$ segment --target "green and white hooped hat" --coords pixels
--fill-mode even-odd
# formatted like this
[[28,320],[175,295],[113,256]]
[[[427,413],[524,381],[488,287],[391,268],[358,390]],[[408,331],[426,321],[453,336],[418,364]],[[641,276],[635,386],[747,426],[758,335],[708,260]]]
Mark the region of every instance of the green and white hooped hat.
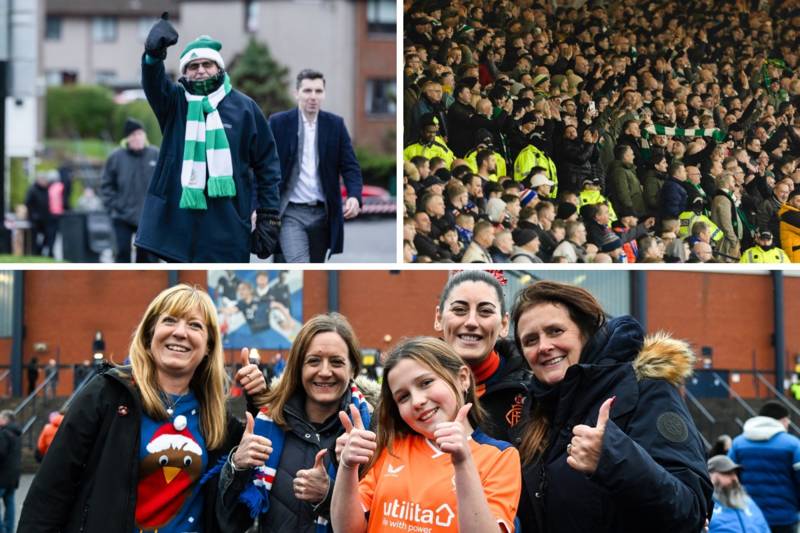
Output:
[[180,70],[181,74],[185,74],[185,69],[187,64],[197,59],[208,59],[214,61],[220,69],[225,69],[224,61],[220,53],[222,46],[221,42],[217,41],[207,35],[203,35],[188,44],[181,54],[180,59]]

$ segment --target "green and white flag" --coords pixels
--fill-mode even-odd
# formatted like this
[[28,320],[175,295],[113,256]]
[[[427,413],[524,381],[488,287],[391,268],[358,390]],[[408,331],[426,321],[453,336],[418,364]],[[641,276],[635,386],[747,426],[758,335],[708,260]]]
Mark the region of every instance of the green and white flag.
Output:
[[232,161],[229,143],[217,108],[222,100],[231,90],[230,78],[226,72],[222,86],[207,96],[193,95],[185,91],[188,106],[183,161],[181,176],[182,191],[179,207],[187,209],[207,209],[206,199],[204,193],[206,186],[206,177],[208,173],[208,196],[213,197],[232,197],[237,194],[232,174]]
[[645,133],[653,135],[664,135],[672,137],[712,137],[715,141],[720,142],[724,140],[726,136],[720,129],[714,128],[703,129],[703,128],[688,129],[658,125],[651,125],[644,128]]

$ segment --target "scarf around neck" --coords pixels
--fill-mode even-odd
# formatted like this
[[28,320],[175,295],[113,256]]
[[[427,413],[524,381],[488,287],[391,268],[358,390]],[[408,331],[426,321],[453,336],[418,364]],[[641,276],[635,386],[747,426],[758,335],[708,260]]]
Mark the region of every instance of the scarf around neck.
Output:
[[218,110],[219,103],[229,94],[232,89],[229,76],[225,72],[222,84],[208,95],[195,95],[184,89],[188,105],[184,144],[184,151],[181,175],[182,192],[179,207],[185,209],[208,209],[204,192],[206,188],[206,177],[208,173],[208,197],[232,197],[236,195],[236,189],[232,174],[232,161],[229,143]]
[[[265,465],[254,469],[254,478],[240,494],[239,501],[246,505],[250,512],[251,518],[255,518],[260,514],[268,513],[270,506],[269,496],[281,457],[285,442],[285,431],[273,421],[267,408],[263,407],[259,412],[254,422],[254,433],[267,438],[271,440],[273,450]],[[362,393],[352,380],[350,386],[350,401],[358,409],[365,427],[369,427],[371,416],[368,404]],[[331,531],[328,520],[319,515],[316,520],[316,533],[330,533]],[[333,484],[336,477],[336,470],[333,465],[333,461],[329,461],[327,469],[328,476]]]

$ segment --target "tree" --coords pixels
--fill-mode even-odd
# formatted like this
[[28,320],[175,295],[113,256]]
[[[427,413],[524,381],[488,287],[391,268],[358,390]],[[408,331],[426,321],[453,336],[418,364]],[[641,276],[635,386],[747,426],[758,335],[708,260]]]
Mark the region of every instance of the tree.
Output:
[[289,71],[288,67],[281,65],[272,57],[268,46],[251,38],[245,50],[235,58],[229,71],[233,86],[254,99],[266,116],[292,107],[294,103],[287,89],[289,85],[287,78]]

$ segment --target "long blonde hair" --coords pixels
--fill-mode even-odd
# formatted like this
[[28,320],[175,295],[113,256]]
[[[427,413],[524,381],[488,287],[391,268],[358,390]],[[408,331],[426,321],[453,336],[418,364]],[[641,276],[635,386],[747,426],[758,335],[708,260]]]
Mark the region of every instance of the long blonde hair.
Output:
[[134,382],[141,394],[144,411],[152,418],[158,420],[169,419],[163,403],[163,392],[158,382],[156,364],[150,348],[158,318],[164,314],[179,317],[185,317],[196,309],[203,318],[208,334],[208,354],[202,360],[191,378],[190,387],[200,406],[200,426],[208,448],[215,449],[223,445],[226,429],[226,407],[227,387],[220,333],[215,306],[206,291],[184,284],[180,284],[163,291],[150,303],[141,321],[134,332],[129,351]]
[[446,382],[456,397],[459,409],[466,403],[473,404],[467,416],[473,428],[479,427],[485,419],[485,412],[479,403],[475,388],[475,381],[470,370],[470,382],[466,393],[459,390],[458,375],[462,368],[468,368],[464,361],[457,355],[451,346],[442,340],[431,337],[420,336],[404,340],[391,349],[384,363],[384,371],[377,411],[377,448],[371,460],[363,471],[367,471],[379,457],[383,449],[387,449],[391,454],[393,442],[399,437],[414,434],[414,430],[403,420],[389,386],[389,374],[401,360],[410,359],[427,367]]
[[351,379],[360,374],[361,354],[357,337],[346,317],[338,313],[332,313],[316,315],[307,321],[300,330],[292,345],[286,361],[286,367],[277,385],[268,392],[264,401],[274,422],[285,429],[288,427],[284,414],[284,407],[298,388],[302,386],[302,370],[306,354],[313,339],[317,334],[331,332],[336,333],[346,344],[352,369]]

